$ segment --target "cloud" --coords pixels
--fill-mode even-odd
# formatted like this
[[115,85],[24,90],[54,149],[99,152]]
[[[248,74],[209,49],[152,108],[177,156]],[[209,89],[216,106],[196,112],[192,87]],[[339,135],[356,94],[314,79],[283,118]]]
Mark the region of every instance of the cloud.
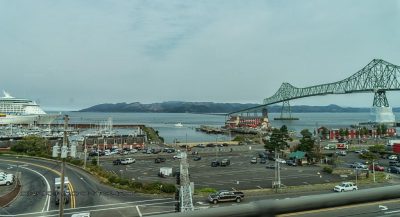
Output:
[[[42,1],[38,2],[6,1],[0,2],[0,45],[0,69],[3,73],[0,87],[7,89],[16,96],[34,99],[40,98],[41,103],[50,107],[70,106],[72,100],[75,107],[83,107],[106,102],[127,102],[140,101],[145,103],[172,100],[234,102],[261,102],[265,98],[273,95],[283,81],[302,87],[342,80],[351,75],[375,58],[382,58],[395,64],[400,64],[399,21],[399,2],[355,1],[307,1],[289,3],[280,1],[177,1],[127,1]],[[370,96],[352,97],[323,97],[298,100],[293,104],[332,104],[369,106],[373,100]]]

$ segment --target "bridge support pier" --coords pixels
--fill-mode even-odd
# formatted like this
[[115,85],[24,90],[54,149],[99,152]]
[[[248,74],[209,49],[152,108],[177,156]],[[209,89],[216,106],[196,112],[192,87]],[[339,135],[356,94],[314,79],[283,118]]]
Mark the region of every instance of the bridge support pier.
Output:
[[292,118],[291,111],[289,100],[285,101],[283,101],[281,112],[281,114],[279,118],[274,118],[274,120],[299,120],[299,118],[293,117]]
[[379,90],[375,91],[373,103],[373,107],[371,111],[371,121],[381,124],[387,124],[392,125],[396,122],[395,119],[392,109],[389,105],[386,95],[386,91],[384,90]]

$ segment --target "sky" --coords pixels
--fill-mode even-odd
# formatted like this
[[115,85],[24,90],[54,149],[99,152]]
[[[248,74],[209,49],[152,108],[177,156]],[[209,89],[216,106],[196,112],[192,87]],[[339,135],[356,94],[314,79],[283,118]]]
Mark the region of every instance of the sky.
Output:
[[[0,0],[0,89],[7,90],[12,96],[36,100],[45,110],[76,110],[103,103],[135,102],[148,103],[168,101],[234,102],[243,103],[262,103],[263,99],[272,96],[284,81],[298,87],[304,87],[338,81],[351,76],[375,58],[383,59],[400,66],[400,1],[339,0],[331,1],[317,0],[300,1],[196,0],[85,0],[44,1]],[[326,105],[333,104],[352,107],[370,107],[373,101],[373,93],[368,94],[330,95],[292,100],[291,105]],[[387,93],[389,102],[393,107],[400,106],[400,92]]]

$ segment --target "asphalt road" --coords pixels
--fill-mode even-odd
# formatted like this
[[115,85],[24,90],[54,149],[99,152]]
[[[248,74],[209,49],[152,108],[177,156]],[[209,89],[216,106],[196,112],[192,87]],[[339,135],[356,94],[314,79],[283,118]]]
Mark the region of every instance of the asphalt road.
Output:
[[[76,202],[66,205],[65,210],[66,216],[73,213],[90,211],[95,216],[110,216],[103,213],[119,213],[118,216],[131,216],[131,208],[138,206],[139,212],[143,215],[147,212],[171,212],[174,208],[174,200],[171,198],[164,198],[157,196],[147,195],[123,191],[109,187],[98,182],[94,177],[78,168],[67,166],[65,174],[70,179],[73,195],[72,199]],[[8,207],[0,209],[0,216],[54,216],[58,215],[58,207],[54,202],[54,195],[49,198],[49,212],[47,212],[46,197],[47,195],[47,188],[45,179],[49,182],[50,190],[54,190],[54,178],[59,176],[57,173],[60,169],[59,164],[55,162],[24,158],[6,157],[1,155],[0,162],[1,168],[7,168],[9,173],[21,172],[22,186],[22,192],[16,200]],[[152,203],[156,207],[151,210],[145,209],[140,212],[140,207],[150,207]],[[36,173],[41,173],[42,177]]]

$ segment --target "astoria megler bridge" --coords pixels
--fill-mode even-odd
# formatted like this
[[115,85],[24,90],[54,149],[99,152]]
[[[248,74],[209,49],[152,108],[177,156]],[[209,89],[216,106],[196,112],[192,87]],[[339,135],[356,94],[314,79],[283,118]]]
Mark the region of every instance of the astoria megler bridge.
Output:
[[[343,94],[362,93],[369,92],[374,93],[373,108],[375,111],[375,121],[381,123],[386,122],[391,123],[395,122],[394,116],[392,110],[386,97],[386,91],[395,91],[400,90],[400,66],[395,65],[386,61],[379,59],[374,59],[359,71],[347,78],[337,82],[312,86],[303,88],[299,88],[295,87],[289,83],[283,83],[275,94],[268,98],[265,98],[262,105],[243,110],[230,113],[229,115],[254,112],[260,111],[260,109],[272,104],[283,103],[282,107],[281,118],[279,119],[296,119],[291,117],[290,104],[290,100],[308,97],[332,94]],[[285,117],[284,115],[289,115]]]

